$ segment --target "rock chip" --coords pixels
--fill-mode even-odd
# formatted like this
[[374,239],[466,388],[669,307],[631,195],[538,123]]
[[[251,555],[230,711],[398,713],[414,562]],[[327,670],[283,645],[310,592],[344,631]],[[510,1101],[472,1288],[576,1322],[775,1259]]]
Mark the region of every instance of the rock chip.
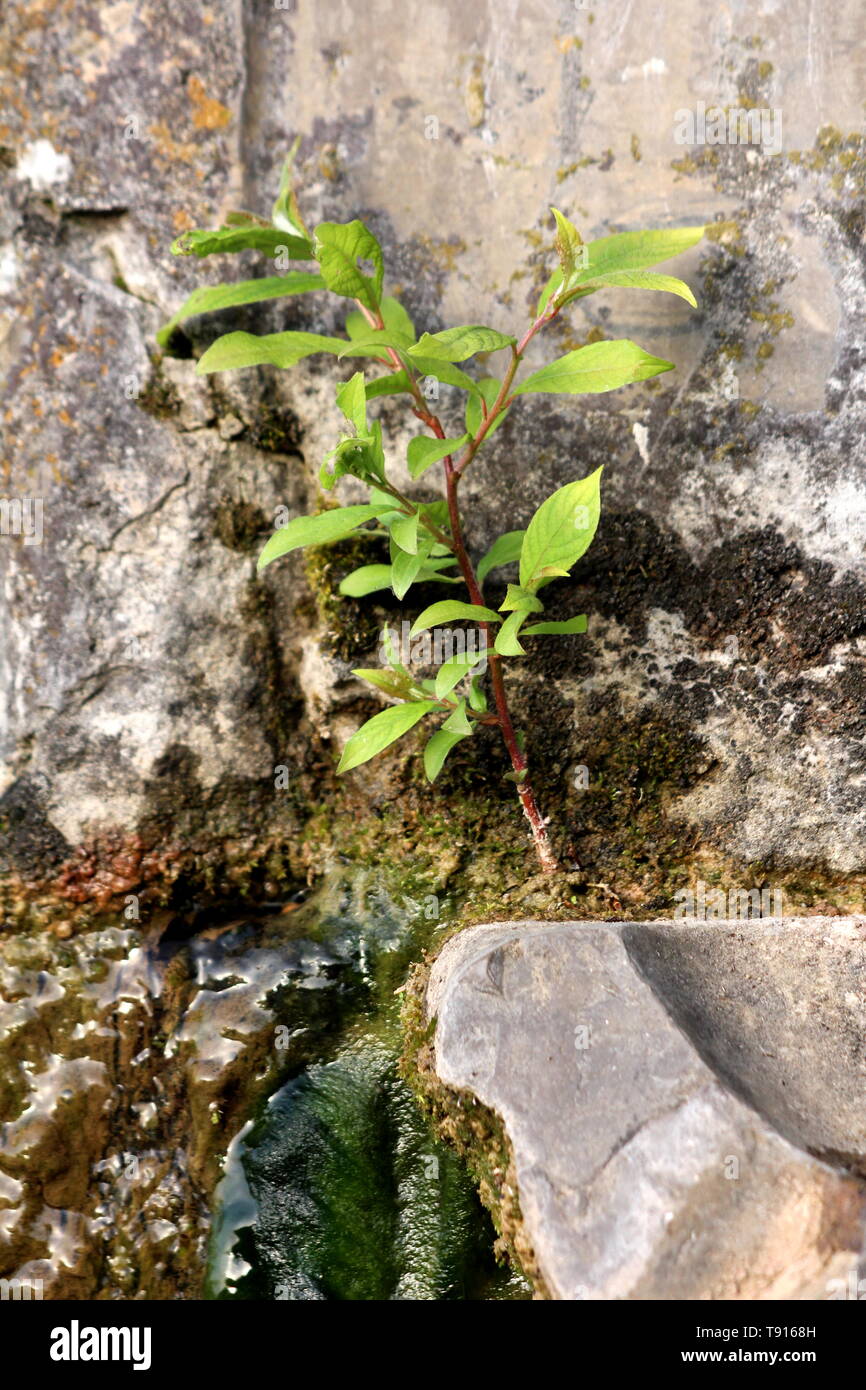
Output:
[[842,1297],[862,1243],[866,1188],[853,1173],[866,1174],[866,1047],[866,919],[792,918],[776,922],[498,923],[469,929],[447,943],[433,966],[426,999],[428,1018],[436,1017],[435,1069],[445,1086],[467,1090],[503,1118],[514,1152],[523,1222],[548,1290],[556,1299],[782,1299]]

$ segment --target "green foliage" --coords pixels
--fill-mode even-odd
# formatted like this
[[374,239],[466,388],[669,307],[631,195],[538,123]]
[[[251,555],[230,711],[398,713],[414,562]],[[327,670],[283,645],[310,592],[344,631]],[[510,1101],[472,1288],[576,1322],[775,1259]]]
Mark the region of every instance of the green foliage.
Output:
[[215,372],[265,365],[287,368],[295,365],[305,357],[319,353],[338,354],[345,340],[307,332],[286,332],[267,335],[257,335],[239,331],[225,335],[214,342],[197,362],[196,375],[203,375]]
[[438,625],[461,620],[469,620],[500,623],[501,619],[497,613],[485,607],[452,600],[444,600],[431,605],[422,612],[412,625],[410,636],[414,636]]
[[[668,277],[643,278],[641,282],[609,279],[615,273],[641,271],[680,254],[698,243],[703,238],[705,227],[689,227],[619,233],[588,243],[583,249],[585,256],[578,261],[575,254],[577,244],[569,241],[568,232],[564,234],[571,251],[571,262],[560,252],[560,267],[553,272],[545,286],[538,304],[537,312],[540,316],[552,302],[558,309],[582,292],[588,293],[603,287],[617,285],[638,288],[669,289],[694,303],[691,293],[679,280],[667,285],[657,282]],[[563,235],[561,223],[568,221],[553,209],[558,228],[557,247]]]
[[279,191],[272,210],[272,223],[278,228],[300,236],[309,243],[309,234],[300,212],[294,188],[293,173],[294,162],[300,143],[300,135],[295,140],[283,167]]
[[600,484],[602,467],[586,478],[567,484],[555,492],[541,505],[532,518],[524,536],[520,554],[520,584],[525,589],[533,589],[546,579],[567,575],[572,567],[588,548],[597,529],[600,512]]
[[191,255],[201,258],[220,253],[235,253],[246,250],[257,250],[265,252],[274,257],[282,252],[291,260],[313,260],[313,248],[306,239],[291,235],[279,229],[252,222],[241,225],[226,225],[214,231],[188,230],[181,234],[171,246],[174,255]]
[[[488,377],[477,381],[478,393],[469,396],[466,403],[465,416],[466,427],[470,437],[477,435],[483,421],[486,417],[482,405],[482,400],[488,412],[493,408],[501,390],[501,382],[495,378]],[[499,412],[488,428],[485,436],[488,440],[505,420],[509,412],[507,407]]]
[[[357,300],[368,309],[376,311],[381,297],[384,269],[381,247],[376,239],[360,220],[355,220],[347,224],[320,223],[315,232],[315,255],[326,284],[335,294]],[[372,277],[359,267],[359,261],[370,261],[375,269]]]
[[504,534],[498,538],[477,565],[477,578],[479,583],[483,583],[488,573],[492,570],[514,562],[519,559],[525,534],[525,530],[515,530]]
[[420,700],[391,706],[371,717],[347,742],[337,768],[338,772],[348,771],[370,760],[407,732],[427,714],[438,707],[435,700]]
[[534,373],[516,388],[514,395],[529,393],[551,393],[584,394],[605,392],[646,379],[673,369],[674,364],[652,356],[628,339],[597,342],[570,352]]
[[409,351],[412,356],[451,362],[462,361],[479,352],[490,352],[512,345],[516,340],[491,329],[480,326],[462,326],[434,334],[424,333],[416,346]]
[[322,545],[343,539],[381,511],[381,504],[361,504],[327,511],[314,516],[302,516],[289,521],[287,525],[277,530],[264,547],[258,561],[259,572],[276,559],[296,549]]
[[308,272],[295,271],[279,276],[201,288],[194,290],[181,307],[157,334],[157,342],[162,347],[166,347],[176,327],[186,320],[198,314],[304,293],[323,288],[325,282],[320,275]]
[[[444,599],[425,608],[410,627],[411,657],[396,652],[386,630],[380,666],[358,668],[353,674],[392,703],[375,714],[347,741],[337,771],[358,768],[429,718],[438,720],[424,747],[424,769],[433,782],[453,748],[481,723],[511,729],[501,680],[492,683],[495,709],[488,708],[486,666],[527,654],[521,639],[582,634],[588,626],[585,614],[562,621],[544,621],[541,593],[555,579],[566,578],[587,550],[599,525],[601,468],[560,487],[540,505],[524,528],[505,531],[473,566],[463,534],[457,482],[521,396],[533,394],[596,394],[647,380],[674,367],[627,339],[598,342],[573,350],[518,379],[528,346],[550,320],[578,299],[612,288],[663,291],[696,305],[685,282],[650,269],[700,242],[703,227],[621,232],[586,243],[565,213],[553,208],[558,262],[542,292],[535,321],[521,339],[475,323],[418,334],[405,305],[386,294],[382,246],[362,221],[324,222],[308,232],[292,182],[297,141],[285,166],[270,221],[246,212],[231,214],[217,231],[187,231],[174,243],[173,252],[194,257],[251,249],[316,262],[315,268],[195,290],[158,334],[163,347],[183,320],[199,314],[325,289],[354,302],[345,317],[345,337],[295,330],[261,335],[235,331],[218,338],[198,360],[198,374],[258,367],[292,368],[313,354],[368,361],[336,387],[336,402],[345,422],[339,440],[320,465],[319,482],[327,492],[349,477],[369,490],[369,501],[293,518],[269,539],[258,561],[259,570],[299,547],[330,545],[360,531],[381,538],[382,558],[353,570],[340,582],[339,593],[358,599],[388,590],[401,602],[414,583],[466,584],[469,599]],[[445,499],[429,488],[426,501],[404,494],[389,475],[381,418],[371,403],[388,396],[406,396],[425,430],[409,441],[405,465],[414,488],[437,465],[444,465]],[[425,379],[463,394],[464,433],[446,437]],[[514,563],[520,569],[495,611],[483,598],[482,587],[493,571]],[[509,350],[501,377],[457,366],[478,355]],[[530,799],[525,755],[508,736],[514,779]],[[475,644],[479,627],[496,634],[492,653]]]
[[419,436],[410,441],[407,453],[408,468],[412,478],[417,479],[428,468],[448,455],[454,455],[469,439],[469,433],[458,438],[441,440],[427,436]]
[[463,733],[450,731],[443,728],[432,735],[424,750],[424,767],[428,780],[432,783],[438,775],[446,759],[456,744],[467,735]]

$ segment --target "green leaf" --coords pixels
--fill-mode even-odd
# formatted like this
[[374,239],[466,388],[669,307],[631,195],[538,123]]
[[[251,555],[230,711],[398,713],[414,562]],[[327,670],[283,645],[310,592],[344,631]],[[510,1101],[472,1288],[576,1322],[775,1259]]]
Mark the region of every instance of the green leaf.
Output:
[[425,772],[429,782],[435,781],[446,759],[455,745],[468,735],[440,729],[432,735],[424,750],[424,762]]
[[337,388],[336,393],[337,404],[342,412],[354,427],[359,435],[364,435],[367,431],[366,402],[365,381],[363,372],[358,371],[346,382]]
[[[381,440],[381,422],[374,421],[370,432],[362,436],[344,436],[336,448],[326,456],[319,474],[319,479],[323,488],[330,490],[342,476],[348,474],[372,485],[384,479],[384,456]],[[386,507],[390,504],[385,501],[382,506]]]
[[[387,295],[381,302],[380,311],[386,330],[391,331],[405,339],[410,343],[414,343],[416,335],[414,325],[408,313],[398,299]],[[345,325],[348,336],[355,340],[366,339],[373,330],[368,320],[360,310],[355,309],[346,315]]]
[[567,279],[574,273],[578,263],[577,251],[583,244],[580,234],[571,222],[557,209],[553,206],[552,211],[557,224],[556,248],[560,261],[563,277]]
[[697,308],[697,303],[691,290],[686,283],[676,278],[651,271],[635,270],[618,270],[595,276],[588,280],[580,279],[573,293],[569,293],[567,288],[562,300],[563,305],[575,298],[579,298],[601,289],[623,287],[667,292],[677,295],[685,300],[693,307]]
[[587,620],[586,615],[580,615],[568,620],[559,622],[543,622],[530,625],[524,629],[525,635],[553,635],[581,633],[585,633],[587,629]]
[[469,696],[469,703],[471,708],[476,712],[483,713],[487,711],[487,698],[481,683],[481,677],[475,677],[470,681]]
[[179,324],[196,315],[267,300],[271,300],[324,288],[324,281],[319,275],[301,271],[291,271],[282,275],[228,284],[200,287],[192,292],[177,311],[156,335],[158,344],[163,347],[167,346],[174,330]]
[[299,233],[309,241],[309,234],[299,210],[293,184],[293,170],[294,162],[300,143],[300,136],[297,136],[284,163],[278,195],[272,209],[272,221],[275,226],[294,233]]
[[[616,234],[588,243],[586,250],[586,265],[575,270],[569,280],[567,292],[578,289],[583,282],[593,281],[609,273],[645,269],[678,255],[700,241],[704,235],[705,227],[692,227],[636,231]],[[541,294],[537,308],[537,316],[543,313],[553,294],[560,290],[564,280],[562,267],[558,267],[551,275]]]
[[423,559],[423,552],[427,547],[427,542],[422,531],[419,536],[419,549],[422,553],[421,558],[423,562],[415,574],[412,582],[425,583],[433,582],[437,583],[458,584],[462,583],[462,579],[457,576],[451,576],[439,573],[440,569],[456,563],[451,558],[433,559]]
[[536,310],[536,316],[539,317],[545,310],[552,296],[559,288],[563,281],[563,273],[561,267],[557,267],[552,273],[545,285],[539,298]]
[[409,377],[405,370],[376,378],[366,384],[366,394],[368,401],[378,397],[406,392],[411,393]]
[[391,566],[384,564],[371,564],[354,570],[342,580],[339,586],[339,592],[345,596],[354,597],[361,597],[373,592],[389,588],[391,584]]
[[442,731],[455,734],[464,737],[474,732],[474,726],[469,720],[466,713],[466,701],[462,698],[457,706],[442,726]]
[[478,582],[482,583],[489,572],[494,569],[519,560],[523,539],[525,534],[525,530],[516,530],[504,534],[497,539],[479,563],[476,570]]
[[268,540],[258,560],[257,569],[261,571],[275,559],[296,549],[314,545],[321,545],[340,540],[378,514],[381,508],[378,504],[361,504],[342,508],[331,509],[314,516],[303,516],[292,519],[286,526],[279,529]]
[[392,537],[391,554],[391,584],[392,590],[397,598],[402,600],[419,575],[424,562],[424,556],[420,554],[412,554],[404,551],[398,547]]
[[405,351],[413,339],[393,330],[373,330],[368,327],[367,333],[346,344],[339,357],[359,356],[386,357],[388,347]]
[[408,312],[399,300],[391,296],[386,296],[381,302],[380,310],[386,329],[402,335],[414,344],[416,337],[415,327]]
[[569,571],[589,546],[597,528],[600,511],[600,481],[602,468],[587,477],[565,485],[548,497],[535,513],[525,533],[520,558],[520,585],[526,589],[535,587],[552,572]]
[[350,770],[368,761],[389,746],[416,725],[426,714],[439,707],[437,701],[425,701],[409,702],[382,710],[365,723],[348,741],[344,749],[337,768],[338,774]]
[[500,611],[514,611],[535,612],[543,611],[543,604],[532,592],[517,585],[508,583],[506,596],[500,607]]
[[644,269],[675,257],[696,244],[703,238],[705,227],[694,227],[642,230],[614,234],[588,243],[588,263],[581,275],[588,279],[613,271]]
[[631,383],[641,381],[673,369],[673,363],[654,357],[628,339],[592,343],[569,353],[535,372],[515,389],[514,394],[533,393],[597,393],[609,391]]
[[358,668],[353,670],[352,674],[393,697],[405,699],[411,688],[411,679],[405,671],[399,672],[374,668]]
[[[370,593],[387,589],[392,587],[392,566],[385,564],[372,564],[358,568],[345,577],[339,586],[339,593],[349,597],[362,597]],[[438,570],[454,562],[447,559],[425,561],[417,572],[418,582],[434,582],[457,583],[461,582],[459,578],[440,574]]]
[[419,550],[418,536],[419,514],[417,510],[410,516],[402,516],[390,526],[390,532],[395,544],[399,546],[401,550],[411,555],[416,555]]
[[449,694],[460,681],[484,658],[479,656],[477,652],[463,653],[453,657],[444,663],[436,675],[434,688],[437,698],[441,698]]
[[283,250],[289,259],[313,260],[313,247],[306,239],[294,236],[280,229],[262,225],[257,221],[239,226],[226,225],[214,231],[195,229],[184,231],[171,246],[172,253],[176,255],[193,255],[200,258],[219,253],[234,253],[249,249],[265,251],[272,256]]
[[498,623],[502,621],[500,615],[485,607],[454,600],[442,600],[426,608],[415,621],[410,631],[410,637],[441,624],[457,620]]
[[415,367],[422,376],[431,376],[446,384],[456,386],[473,394],[480,397],[479,387],[475,380],[453,364],[433,358],[418,357],[413,352],[412,356]]
[[[377,311],[381,296],[384,268],[381,248],[375,237],[361,221],[357,219],[345,224],[323,222],[315,228],[315,254],[327,287],[339,295],[358,300],[372,311]],[[375,268],[372,278],[359,268],[359,260],[371,261]]]
[[497,635],[494,646],[497,653],[504,656],[514,656],[526,654],[518,639],[518,633],[527,616],[527,611],[519,610],[510,614],[503,624]]
[[448,329],[435,334],[424,333],[419,341],[409,352],[411,356],[438,360],[452,363],[462,361],[479,352],[495,351],[515,343],[516,339],[483,326],[462,326]]
[[288,332],[266,335],[256,335],[239,331],[222,336],[211,345],[199,360],[196,367],[196,375],[203,375],[218,371],[238,369],[261,365],[271,365],[283,368],[292,367],[305,357],[322,352],[337,355],[345,343],[345,339],[304,332]]
[[[465,418],[467,430],[471,436],[475,436],[480,428],[483,418],[480,397],[484,399],[489,411],[497,399],[502,383],[496,378],[489,377],[480,379],[477,383],[480,395],[470,396],[466,404]],[[510,407],[499,413],[493,424],[487,431],[484,439],[489,439],[504,421],[509,412]]]
[[468,434],[460,437],[442,440],[428,436],[417,436],[409,442],[407,456],[408,468],[413,479],[419,477],[428,468],[446,456],[457,452],[468,440]]

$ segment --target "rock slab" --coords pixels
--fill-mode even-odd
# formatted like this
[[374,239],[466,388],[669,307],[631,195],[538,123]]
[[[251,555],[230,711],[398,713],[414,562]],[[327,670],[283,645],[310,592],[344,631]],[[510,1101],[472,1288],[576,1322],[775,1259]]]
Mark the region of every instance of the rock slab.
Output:
[[498,923],[471,928],[449,941],[434,964],[427,992],[427,1018],[436,1018],[434,1067],[443,1084],[469,1091],[502,1117],[514,1150],[523,1222],[549,1293],[556,1299],[821,1299],[844,1297],[862,1245],[866,1185],[866,918],[792,918],[776,922]]

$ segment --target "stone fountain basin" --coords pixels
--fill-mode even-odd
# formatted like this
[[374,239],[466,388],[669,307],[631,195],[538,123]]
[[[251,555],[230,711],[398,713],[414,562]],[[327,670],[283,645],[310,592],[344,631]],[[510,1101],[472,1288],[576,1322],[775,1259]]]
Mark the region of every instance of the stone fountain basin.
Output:
[[443,1084],[469,1091],[501,1116],[513,1147],[523,1223],[549,1294],[556,1299],[824,1299],[856,1296],[866,1200],[866,917],[798,917],[785,919],[695,922],[502,922],[470,928],[448,941],[433,966],[426,994],[427,1019],[435,1018],[435,1070]]

